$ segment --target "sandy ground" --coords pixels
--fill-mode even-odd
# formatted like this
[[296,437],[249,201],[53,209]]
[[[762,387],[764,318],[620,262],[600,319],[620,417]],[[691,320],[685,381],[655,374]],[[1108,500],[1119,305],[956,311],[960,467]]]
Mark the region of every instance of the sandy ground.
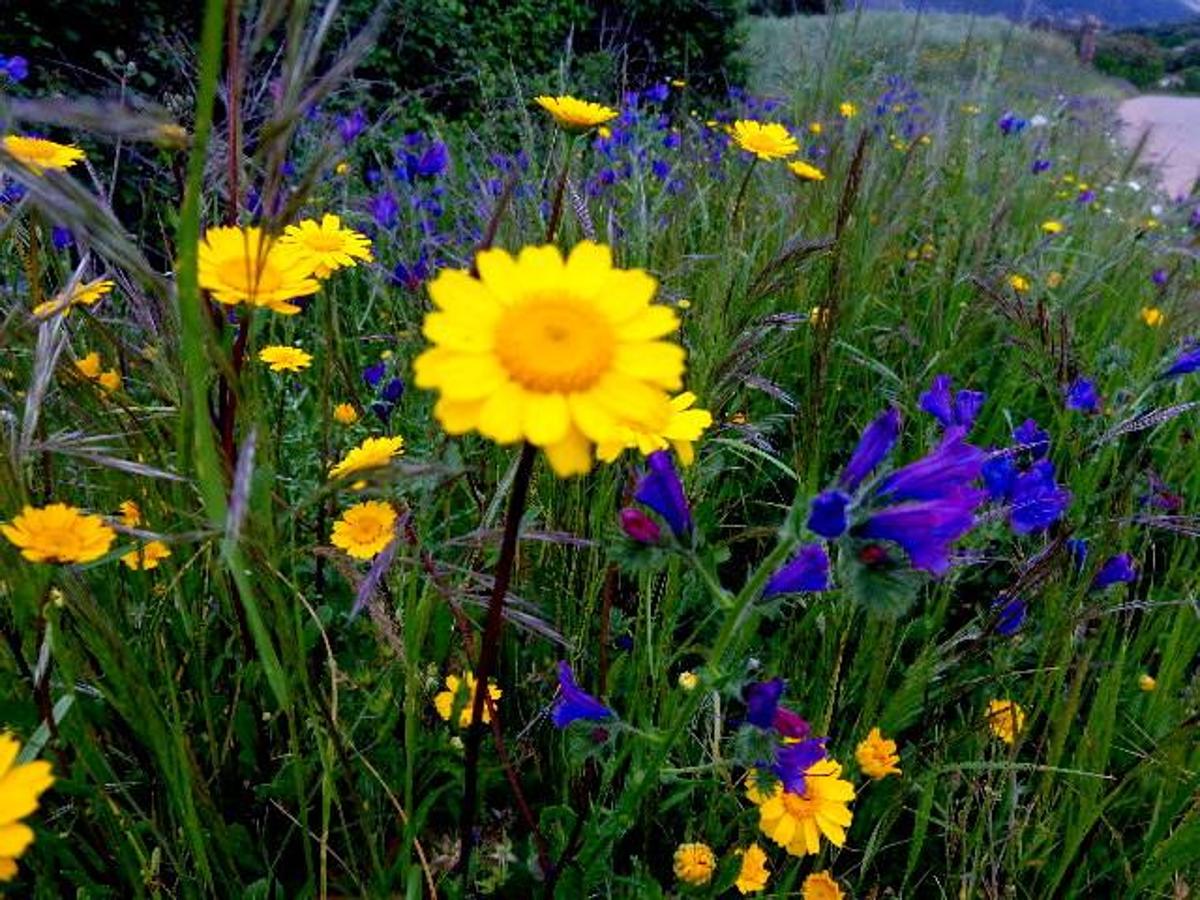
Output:
[[1200,174],[1200,97],[1187,97],[1146,95],[1125,101],[1120,105],[1119,112],[1123,123],[1122,136],[1128,146],[1133,147],[1146,129],[1151,129],[1145,158],[1159,166],[1163,185],[1172,197],[1187,194]]

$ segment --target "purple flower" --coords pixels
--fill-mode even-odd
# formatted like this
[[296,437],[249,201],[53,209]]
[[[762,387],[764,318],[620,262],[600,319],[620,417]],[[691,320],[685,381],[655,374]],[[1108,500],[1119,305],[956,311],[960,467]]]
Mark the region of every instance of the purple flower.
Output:
[[1163,286],[1167,284],[1169,280],[1169,274],[1165,269],[1159,268],[1154,271],[1151,276],[1151,279],[1154,284],[1159,286]]
[[386,363],[381,361],[365,367],[362,372],[362,377],[365,383],[372,388],[376,387],[386,372]]
[[784,681],[778,677],[765,681],[752,683],[744,687],[742,693],[747,709],[746,720],[751,724],[765,730],[773,727],[780,699],[784,689]]
[[7,58],[0,54],[0,75],[4,75],[10,80],[16,83],[23,81],[28,75],[28,64],[26,59],[20,55]]
[[1026,120],[1017,116],[1011,112],[1006,112],[997,122],[998,126],[1004,135],[1019,134],[1028,124]]
[[1040,174],[1049,170],[1052,165],[1051,161],[1047,159],[1035,159],[1031,167],[1032,174]]
[[1031,418],[1026,420],[1012,432],[1013,439],[1018,445],[1017,450],[1027,451],[1034,460],[1041,459],[1049,453],[1050,435]]
[[1118,583],[1131,583],[1136,580],[1137,575],[1131,554],[1127,553],[1122,553],[1107,560],[1093,579],[1091,586],[1091,590],[1099,590]]
[[675,149],[681,146],[682,142],[682,138],[679,133],[672,131],[663,138],[662,146],[667,149]]
[[388,191],[384,191],[374,196],[368,203],[368,209],[374,219],[382,228],[389,229],[395,226],[398,220],[399,207],[395,195]]
[[856,536],[891,541],[904,549],[913,567],[938,576],[945,574],[950,568],[949,556],[952,544],[968,533],[975,525],[974,511],[987,497],[986,492],[967,488],[957,492],[926,501],[901,503],[877,512],[855,530]]
[[1072,499],[1071,493],[1056,483],[1053,463],[1048,460],[1040,460],[1015,479],[1011,495],[1010,525],[1016,534],[1027,534],[1044,530],[1063,516]]
[[811,738],[794,743],[780,744],[775,751],[775,763],[770,769],[779,778],[785,790],[792,793],[801,794],[805,792],[805,773],[812,765],[826,758],[825,742],[827,738]]
[[999,451],[984,462],[981,468],[981,475],[990,499],[996,502],[1006,502],[1010,499],[1014,484],[1019,473],[1016,461],[1010,451]]
[[1093,189],[1087,189],[1080,192],[1079,193],[1076,199],[1077,204],[1088,205],[1095,201],[1097,195]]
[[894,407],[890,407],[865,429],[854,451],[841,476],[839,485],[846,490],[852,492],[867,478],[891,450],[898,436],[900,423],[900,414]]
[[51,241],[54,248],[59,251],[63,250],[71,246],[74,242],[74,238],[72,232],[64,226],[54,225],[51,230]]
[[692,521],[690,511],[683,488],[668,451],[659,450],[653,453],[647,458],[648,469],[637,485],[635,497],[638,501],[660,515],[671,529],[678,540],[683,540],[692,534]]
[[1065,403],[1067,408],[1087,413],[1099,412],[1100,400],[1095,383],[1089,379],[1079,376],[1066,388],[1066,398]]
[[402,262],[396,265],[392,274],[393,283],[410,291],[416,291],[424,281],[428,279],[432,273],[432,267],[423,250],[416,262],[409,266]]
[[414,177],[434,178],[445,172],[449,164],[449,153],[446,143],[439,141],[435,141],[418,157],[411,153],[405,154],[405,180],[411,181]]
[[650,545],[658,544],[661,539],[661,530],[657,523],[645,513],[633,507],[627,507],[620,510],[619,517],[621,527],[628,536],[639,543]]
[[385,385],[378,400],[372,404],[372,412],[385,424],[390,423],[390,417],[404,392],[405,382],[400,377],[393,377]]
[[651,167],[653,175],[660,180],[666,180],[669,176],[671,171],[671,167],[670,163],[664,160],[654,160]]
[[763,597],[772,597],[784,593],[817,592],[828,590],[830,586],[829,572],[830,564],[828,554],[822,544],[810,544],[802,547],[794,558],[771,576],[764,589]]
[[976,391],[964,390],[956,392],[952,391],[952,378],[948,375],[942,374],[935,377],[929,389],[919,397],[920,408],[934,416],[944,428],[960,426],[969,432],[986,398],[986,394]]
[[1176,377],[1200,370],[1200,341],[1189,341],[1184,348],[1176,357],[1170,368],[1161,377],[1168,378]]
[[814,533],[828,539],[836,538],[845,532],[847,527],[846,509],[850,501],[848,495],[836,490],[829,490],[812,499],[810,506],[810,513],[807,523],[808,529]]
[[1027,604],[1021,598],[1009,598],[1001,595],[993,606],[1001,606],[995,625],[996,634],[1006,637],[1011,636],[1019,630],[1027,616]]
[[811,735],[811,725],[798,714],[780,705],[776,710],[772,724],[781,737],[803,740]]
[[366,115],[360,107],[354,110],[349,117],[340,117],[337,122],[338,132],[344,144],[350,144],[364,131],[367,125]]
[[659,83],[647,89],[643,92],[643,96],[650,102],[662,103],[668,99],[669,93],[669,86],[665,83]]
[[1085,565],[1089,550],[1086,539],[1070,538],[1065,541],[1065,547],[1070,557],[1076,571],[1081,571]]
[[553,724],[562,730],[575,721],[580,720],[600,721],[611,717],[615,714],[599,700],[581,689],[576,682],[570,666],[566,661],[559,661],[557,665],[559,684],[559,697],[554,703],[551,715]]
[[877,491],[877,495],[894,501],[917,500],[932,500],[957,491],[980,476],[986,453],[979,448],[964,442],[965,432],[960,426],[950,429],[939,446],[925,457],[895,471],[884,480]]

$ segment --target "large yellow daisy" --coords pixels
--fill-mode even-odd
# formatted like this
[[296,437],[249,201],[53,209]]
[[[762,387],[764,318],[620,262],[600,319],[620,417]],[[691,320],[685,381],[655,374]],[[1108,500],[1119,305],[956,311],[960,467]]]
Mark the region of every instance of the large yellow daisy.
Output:
[[22,556],[31,562],[65,563],[86,563],[102,557],[108,551],[116,535],[100,516],[85,514],[74,507],[61,503],[55,503],[42,508],[26,506],[10,523],[0,524],[0,533],[21,550]]
[[827,758],[816,762],[805,771],[805,791],[801,794],[785,791],[781,783],[776,782],[773,789],[765,794],[752,787],[747,794],[759,806],[760,828],[765,835],[793,855],[800,856],[819,852],[821,835],[838,847],[844,845],[847,827],[851,824],[852,816],[849,806],[855,795],[853,784],[841,778],[841,766],[835,760]]
[[616,269],[608,247],[586,241],[576,246],[565,261],[555,246],[525,247],[516,258],[501,249],[481,252],[477,259],[478,278],[464,271],[443,270],[428,288],[436,310],[427,315],[422,329],[434,346],[414,360],[416,385],[441,393],[433,413],[450,435],[476,431],[503,445],[525,440],[544,449],[554,470],[560,477],[589,471],[593,444],[625,443],[628,430],[661,434],[672,417],[668,391],[680,389],[686,355],[680,346],[662,339],[679,328],[674,310],[650,303],[658,285],[645,271]]
[[214,300],[224,305],[236,305],[243,302],[289,315],[299,312],[301,308],[287,301],[312,294],[320,290],[320,284],[313,276],[314,264],[293,245],[285,245],[262,232],[258,227],[216,227],[208,229],[199,247],[199,286],[210,292]]
[[97,279],[92,281],[69,286],[50,300],[41,303],[34,307],[33,315],[41,319],[59,312],[68,314],[73,306],[78,305],[92,306],[112,291],[115,282],[105,279]]
[[591,101],[585,101],[569,96],[560,96],[554,97],[543,95],[535,98],[535,102],[548,112],[562,128],[572,131],[584,131],[606,123],[618,115],[616,110]]
[[331,534],[331,542],[352,557],[358,559],[371,559],[387,547],[394,536],[397,514],[390,504],[380,501],[367,501],[348,508],[334,525]]
[[636,447],[644,456],[672,445],[682,465],[690,466],[694,460],[694,444],[713,421],[711,414],[708,410],[693,408],[697,398],[692,392],[684,392],[670,400],[671,415],[664,428],[658,431],[639,430],[632,427],[625,429],[624,440],[601,443],[597,448],[597,457],[604,462],[613,462],[624,449]]
[[799,146],[796,140],[783,125],[776,123],[764,123],[753,120],[739,120],[733,123],[730,133],[735,143],[742,149],[763,160],[783,159],[798,152]]
[[40,175],[49,170],[64,170],[85,158],[84,152],[73,145],[65,145],[40,138],[18,135],[7,135],[0,142],[8,153],[34,173]]
[[332,214],[325,214],[319,223],[311,219],[304,219],[296,225],[288,226],[279,241],[281,245],[293,247],[313,266],[313,275],[319,279],[324,279],[337,269],[356,266],[358,260],[369,262],[373,260],[370,240],[363,234],[342,226],[340,218]]
[[21,748],[19,742],[9,734],[0,734],[0,881],[10,881],[18,872],[17,860],[34,840],[34,832],[20,820],[36,811],[41,794],[53,784],[54,780],[49,763],[41,760],[24,763],[16,763]]

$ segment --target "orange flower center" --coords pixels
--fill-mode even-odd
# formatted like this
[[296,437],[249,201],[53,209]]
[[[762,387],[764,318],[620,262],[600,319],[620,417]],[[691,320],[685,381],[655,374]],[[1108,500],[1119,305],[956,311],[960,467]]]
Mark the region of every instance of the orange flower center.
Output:
[[570,298],[554,293],[529,298],[507,309],[498,323],[495,335],[496,352],[501,363],[513,380],[530,391],[542,393],[567,393],[587,390],[611,367],[616,341],[611,325],[599,312]]

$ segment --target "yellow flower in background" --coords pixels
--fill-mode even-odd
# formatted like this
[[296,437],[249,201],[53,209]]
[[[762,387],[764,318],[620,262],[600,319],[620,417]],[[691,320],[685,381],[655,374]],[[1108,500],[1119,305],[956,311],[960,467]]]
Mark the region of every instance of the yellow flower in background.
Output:
[[679,845],[674,854],[673,865],[674,874],[680,881],[693,886],[703,886],[710,882],[716,867],[716,859],[711,847],[703,843],[694,842]]
[[1140,313],[1140,317],[1147,326],[1154,327],[1158,327],[1162,325],[1165,319],[1163,312],[1158,307],[1142,307]]
[[82,358],[75,361],[75,368],[82,376],[90,380],[95,380],[99,378],[102,370],[102,362],[100,353],[97,351],[91,351]]
[[340,403],[334,409],[332,414],[335,421],[343,425],[351,425],[358,421],[359,415],[357,411],[353,405],[349,403]]
[[694,690],[699,684],[699,678],[693,671],[684,671],[679,674],[677,681],[680,688],[689,692]]
[[798,152],[799,146],[796,140],[783,125],[776,123],[764,123],[752,120],[739,120],[733,123],[730,134],[735,143],[742,149],[763,160],[783,159]]
[[19,820],[37,811],[41,794],[51,786],[55,780],[49,763],[41,760],[24,763],[17,762],[21,747],[19,741],[10,734],[0,734],[0,882],[13,880],[18,870],[17,861],[35,839],[33,831]]
[[130,499],[122,502],[118,507],[118,511],[122,524],[129,528],[134,528],[140,525],[143,520],[140,508],[134,500]]
[[272,372],[298,372],[310,367],[312,360],[312,356],[300,348],[283,345],[274,345],[264,348],[258,355],[258,359],[269,366]]
[[1015,273],[1008,277],[1007,282],[1012,289],[1018,293],[1025,293],[1029,291],[1031,285],[1029,280],[1023,276]]
[[[442,719],[449,722],[456,707],[458,708],[457,727],[466,728],[472,724],[472,717],[476,680],[472,672],[466,670],[461,678],[457,675],[447,675],[445,679],[446,690],[436,694],[433,700],[436,711]],[[489,679],[488,694],[493,702],[498,701],[504,693]],[[491,721],[491,713],[486,701],[482,708],[481,722],[488,725]]]
[[576,246],[565,261],[554,245],[525,247],[516,258],[496,248],[477,254],[477,276],[464,271],[442,270],[428,288],[435,309],[425,317],[423,332],[433,345],[414,361],[415,384],[440,392],[433,414],[451,436],[475,431],[502,445],[524,440],[544,450],[554,472],[561,477],[585,473],[591,468],[593,444],[626,443],[629,430],[661,434],[672,419],[669,391],[680,389],[686,355],[679,345],[662,339],[678,329],[679,318],[672,308],[651,304],[658,282],[642,270],[614,268],[609,247],[585,241]]
[[1024,728],[1025,718],[1025,712],[1016,702],[1006,699],[996,699],[989,702],[986,718],[990,729],[994,735],[1005,743],[1011,745]]
[[313,275],[319,279],[324,279],[337,269],[355,267],[358,261],[371,262],[373,258],[371,251],[371,242],[364,234],[343,226],[339,216],[326,213],[319,223],[309,218],[287,227],[278,242],[282,246],[294,247],[302,258],[312,265]]
[[858,108],[856,104],[850,101],[844,101],[839,104],[839,115],[845,119],[851,119],[858,115]]
[[85,514],[75,507],[62,503],[54,503],[42,508],[26,506],[9,524],[0,523],[0,533],[19,549],[26,560],[45,563],[87,563],[106,555],[117,535],[99,515]]
[[147,543],[143,546],[122,556],[120,561],[131,570],[152,570],[158,567],[161,561],[172,555],[169,547],[161,541],[155,540]]
[[975,104],[964,104],[961,108],[963,113],[967,115],[977,115],[982,111],[981,107]]
[[611,130],[606,126],[602,126],[597,129],[597,135],[601,138],[606,140],[611,138]]
[[591,101],[585,101],[565,95],[555,97],[543,95],[535,98],[535,102],[549,113],[561,127],[569,131],[585,131],[605,123],[615,118],[618,114],[616,110]]
[[102,373],[95,379],[104,391],[110,393],[120,389],[123,383],[121,373],[115,369],[111,369]]
[[40,175],[49,170],[63,170],[72,166],[85,158],[84,152],[76,146],[61,144],[40,138],[18,135],[6,135],[0,143],[11,156],[24,165],[36,175]]
[[1141,691],[1146,692],[1151,692],[1155,691],[1157,687],[1157,683],[1155,678],[1147,673],[1142,673],[1138,679],[1138,686]]
[[343,161],[338,163],[337,163],[334,169],[335,174],[340,175],[346,175],[350,170],[350,166],[348,162]]
[[673,87],[678,88],[682,88],[686,86],[686,81],[682,79],[678,78],[671,78],[669,84]]
[[1051,271],[1047,277],[1046,283],[1049,288],[1054,289],[1060,286],[1064,280],[1064,276],[1059,271]]
[[255,307],[263,307],[289,316],[299,312],[301,308],[287,301],[317,293],[321,285],[314,277],[313,263],[295,245],[284,244],[267,235],[258,227],[222,227],[209,228],[199,246],[199,284],[216,302],[226,305],[236,305],[243,302]]
[[46,318],[58,312],[69,314],[73,306],[80,305],[92,306],[112,291],[115,282],[105,279],[97,279],[90,282],[70,286],[51,299],[35,306],[32,312],[36,318]]
[[745,850],[739,849],[735,852],[741,859],[741,865],[738,876],[734,884],[739,893],[743,895],[760,892],[765,889],[770,876],[770,872],[766,865],[767,857],[762,848],[757,843],[753,843]]
[[371,559],[387,547],[395,535],[396,512],[390,504],[380,501],[367,501],[348,508],[334,525],[331,534],[331,542],[352,557],[361,560]]
[[806,126],[809,133],[815,136],[820,136],[823,132],[823,124],[818,121],[812,121]]
[[856,749],[856,759],[863,774],[877,781],[893,774],[898,775],[902,774],[897,765],[899,761],[896,741],[883,738],[880,728],[876,727],[871,729],[866,739],[859,743]]
[[344,458],[331,468],[330,473],[331,478],[338,478],[354,473],[383,467],[389,465],[394,457],[402,454],[404,442],[401,436],[368,438],[358,446],[349,451]]
[[604,462],[613,462],[626,448],[636,448],[644,455],[649,455],[655,451],[673,447],[682,465],[689,466],[694,462],[695,454],[693,444],[700,439],[704,430],[711,426],[713,419],[710,411],[692,408],[697,399],[692,392],[684,392],[670,400],[670,417],[662,430],[650,431],[629,427],[624,430],[621,440],[614,440],[600,443],[597,447],[597,457]]
[[1159,228],[1162,224],[1155,217],[1147,217],[1143,223],[1143,227],[1147,230],[1154,230]]
[[830,309],[827,307],[815,306],[810,309],[808,318],[809,324],[815,327],[827,327],[830,321]]
[[1057,235],[1065,230],[1065,226],[1061,221],[1055,220],[1047,220],[1042,223],[1040,227],[1043,233],[1050,235]]
[[808,875],[802,885],[802,900],[841,900],[845,896],[836,881],[827,871],[820,871]]
[[854,785],[840,777],[842,770],[840,764],[831,757],[815,763],[805,770],[805,792],[801,794],[785,791],[781,783],[776,782],[771,791],[759,791],[756,781],[748,787],[747,795],[758,804],[762,833],[793,855],[800,856],[819,852],[821,835],[839,848],[845,844],[846,828],[851,824],[853,816],[848,806],[855,796]]
[[817,167],[803,161],[794,161],[787,164],[788,169],[799,179],[803,181],[823,181],[826,177],[824,172]]

